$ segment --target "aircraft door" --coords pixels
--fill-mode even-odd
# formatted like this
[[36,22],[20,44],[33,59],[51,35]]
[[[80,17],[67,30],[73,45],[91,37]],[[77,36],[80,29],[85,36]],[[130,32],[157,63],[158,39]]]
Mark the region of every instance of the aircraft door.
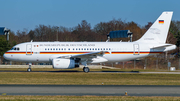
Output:
[[135,44],[133,45],[134,49],[134,55],[139,55],[139,44]]
[[26,55],[32,55],[32,44],[27,44],[26,47]]

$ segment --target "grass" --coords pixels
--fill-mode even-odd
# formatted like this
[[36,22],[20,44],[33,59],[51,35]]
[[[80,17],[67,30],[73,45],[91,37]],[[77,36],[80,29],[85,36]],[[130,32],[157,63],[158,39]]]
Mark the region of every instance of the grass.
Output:
[[61,101],[133,101],[131,100],[136,101],[176,101],[180,100],[180,97],[143,97],[127,96],[0,96],[0,100],[3,101],[56,101],[54,100]]
[[[34,68],[31,70],[36,71],[57,71],[55,72],[15,72],[18,71],[26,71],[26,68],[17,69],[17,68],[12,69],[10,68],[2,69],[1,67],[0,71],[8,71],[6,72],[0,72],[0,84],[42,84],[49,85],[47,84],[62,85],[100,85],[104,82],[104,85],[180,85],[180,79],[178,74],[134,74],[128,73],[130,74],[118,73],[94,73],[74,72],[57,72],[61,70],[51,69],[36,69]],[[98,101],[133,101],[170,101],[176,101],[180,100],[180,97],[160,97],[162,96],[155,97],[157,96],[150,97],[142,96],[144,97],[132,96],[20,96],[0,95],[0,100],[3,101],[54,101],[58,100],[63,101]],[[80,69],[73,69],[79,71],[83,71]],[[100,70],[91,70],[94,71],[102,71]],[[122,70],[125,71],[132,71],[130,70]],[[7,72],[9,71],[16,71],[14,72]],[[109,68],[108,71],[112,71]],[[118,70],[113,70],[116,71],[120,71]],[[153,71],[155,70],[151,70],[149,71]],[[107,70],[102,69],[105,71]]]
[[138,74],[114,73],[94,73],[74,72],[0,72],[0,78],[1,76],[0,83],[1,84],[41,84],[61,85],[101,85],[103,82],[104,84],[105,85],[180,85],[180,81],[179,74]]

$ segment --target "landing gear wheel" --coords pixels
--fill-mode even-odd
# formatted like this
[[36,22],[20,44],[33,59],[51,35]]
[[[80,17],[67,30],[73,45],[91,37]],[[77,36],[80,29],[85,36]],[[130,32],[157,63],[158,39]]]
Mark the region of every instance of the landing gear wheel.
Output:
[[31,68],[28,68],[27,71],[30,72],[31,72]]
[[87,73],[89,72],[89,68],[88,67],[84,67],[83,70],[86,74]]
[[29,69],[28,67],[27,72],[31,72],[31,67],[32,63],[29,63]]

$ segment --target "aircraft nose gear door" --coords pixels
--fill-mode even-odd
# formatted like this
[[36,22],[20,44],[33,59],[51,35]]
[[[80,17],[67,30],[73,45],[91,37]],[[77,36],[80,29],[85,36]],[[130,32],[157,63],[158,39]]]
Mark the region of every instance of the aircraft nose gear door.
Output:
[[134,55],[139,55],[139,44],[135,44],[133,45],[134,49]]
[[27,44],[26,47],[26,55],[32,55],[32,44]]

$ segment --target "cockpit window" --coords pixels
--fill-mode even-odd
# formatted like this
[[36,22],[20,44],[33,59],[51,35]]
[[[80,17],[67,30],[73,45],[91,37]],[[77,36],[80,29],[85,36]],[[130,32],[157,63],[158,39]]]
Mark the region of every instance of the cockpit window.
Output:
[[19,52],[20,48],[18,47],[14,47],[10,49],[13,50],[18,50]]

